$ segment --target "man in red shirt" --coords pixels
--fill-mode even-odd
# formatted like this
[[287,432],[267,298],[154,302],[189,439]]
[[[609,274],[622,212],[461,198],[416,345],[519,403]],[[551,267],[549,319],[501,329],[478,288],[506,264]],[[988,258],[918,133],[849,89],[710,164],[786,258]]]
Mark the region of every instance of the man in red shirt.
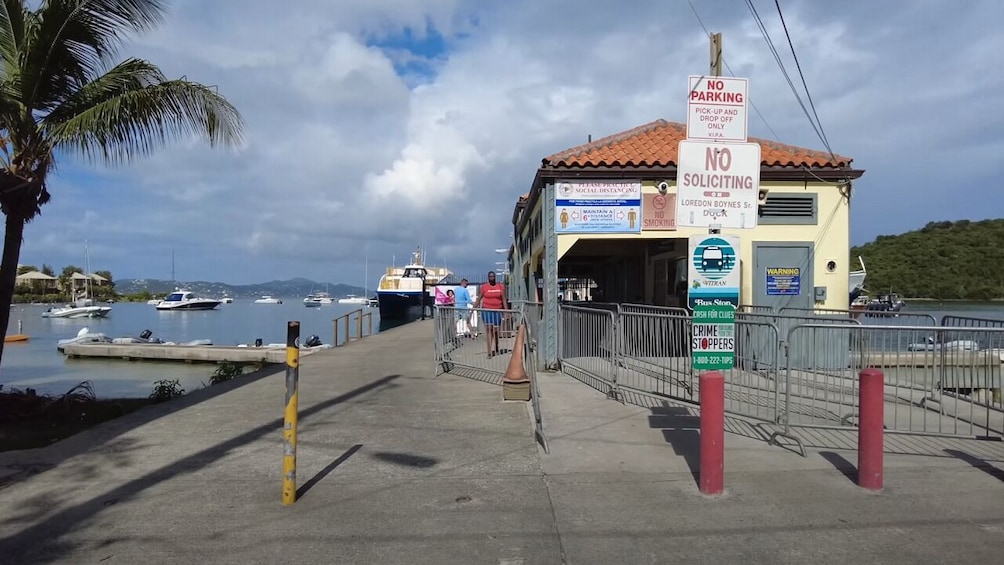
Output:
[[475,308],[483,308],[481,315],[487,330],[487,336],[488,358],[498,354],[498,334],[503,315],[500,310],[508,310],[505,288],[503,284],[496,281],[495,273],[491,270],[487,276],[489,281],[481,286]]

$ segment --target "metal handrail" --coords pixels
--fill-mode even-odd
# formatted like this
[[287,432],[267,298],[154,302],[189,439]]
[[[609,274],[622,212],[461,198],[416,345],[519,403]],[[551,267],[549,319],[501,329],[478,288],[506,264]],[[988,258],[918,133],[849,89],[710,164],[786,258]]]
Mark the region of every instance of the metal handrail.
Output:
[[[373,334],[372,313],[361,308],[347,313],[334,319],[333,322],[333,346],[337,347],[348,343],[353,340],[350,330],[350,323],[355,315],[355,324],[356,326],[355,339],[359,339]],[[340,342],[340,326],[344,326],[344,342]],[[367,325],[367,333],[363,334],[363,322],[365,318]]]

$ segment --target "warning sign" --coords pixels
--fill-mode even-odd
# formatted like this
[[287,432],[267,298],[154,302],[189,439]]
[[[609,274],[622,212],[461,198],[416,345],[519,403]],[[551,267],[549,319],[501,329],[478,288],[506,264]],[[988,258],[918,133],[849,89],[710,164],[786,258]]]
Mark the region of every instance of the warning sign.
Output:
[[800,295],[800,267],[766,267],[766,294],[778,296],[787,295]]
[[692,354],[692,369],[696,371],[719,370],[733,369],[735,362],[735,307],[730,304],[712,303],[700,301],[695,305],[693,313]]

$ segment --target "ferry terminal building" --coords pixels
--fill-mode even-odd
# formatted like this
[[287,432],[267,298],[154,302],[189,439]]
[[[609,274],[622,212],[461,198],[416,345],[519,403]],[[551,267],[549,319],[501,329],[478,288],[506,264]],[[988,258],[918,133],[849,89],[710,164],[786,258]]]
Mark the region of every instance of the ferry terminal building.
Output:
[[[513,244],[509,252],[510,300],[543,303],[538,344],[542,360],[548,368],[557,365],[559,294],[561,300],[650,304],[662,306],[687,306],[689,236],[708,234],[707,228],[677,228],[675,220],[678,143],[686,138],[686,125],[660,120],[557,153],[542,160],[529,192],[520,197],[513,212]],[[750,137],[748,141],[761,146],[760,198],[755,229],[721,229],[721,234],[739,236],[740,301],[743,305],[847,310],[849,306],[849,205],[853,182],[865,172],[852,168],[850,158]],[[556,210],[556,188],[571,183],[608,183],[614,181],[641,182],[642,206],[635,230],[627,233],[598,233],[570,230],[568,209]],[[798,273],[798,285],[782,294],[768,290],[768,272]]]

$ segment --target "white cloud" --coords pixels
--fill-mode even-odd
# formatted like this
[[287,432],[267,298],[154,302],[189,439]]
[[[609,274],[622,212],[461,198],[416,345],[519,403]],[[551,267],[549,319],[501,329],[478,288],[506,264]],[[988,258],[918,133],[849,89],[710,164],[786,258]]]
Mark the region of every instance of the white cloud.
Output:
[[[395,255],[403,259],[417,243],[456,268],[486,270],[500,258],[492,251],[508,242],[509,221],[516,196],[527,191],[541,158],[580,143],[658,119],[683,120],[687,76],[707,69],[707,40],[685,2],[636,2],[628,12],[616,4],[576,1],[483,3],[440,0],[298,1],[282,12],[263,0],[217,0],[211,3],[177,0],[168,24],[127,51],[159,63],[167,73],[215,85],[240,108],[248,124],[248,145],[239,152],[214,151],[199,143],[181,143],[131,167],[108,171],[64,164],[52,184],[54,200],[28,229],[22,262],[62,264],[76,259],[79,241],[92,240],[94,268],[107,268],[117,276],[160,277],[171,248],[184,249],[179,277],[248,282],[299,276],[332,281],[359,281],[367,255],[374,274]],[[785,18],[817,110],[833,148],[869,171],[856,186],[854,240],[916,227],[931,220],[1002,214],[979,183],[1001,178],[995,159],[1003,147],[1000,93],[1004,75],[990,60],[1004,45],[991,26],[1004,12],[994,1],[974,4],[964,13],[932,2],[900,10],[861,1],[832,6],[813,2],[784,2]],[[726,59],[737,74],[751,78],[751,98],[784,142],[822,149],[742,3],[696,2],[707,26],[724,34]],[[797,87],[802,88],[775,13],[764,4],[760,11]],[[407,25],[419,43],[434,29],[444,36],[445,52],[410,52],[400,34]],[[959,202],[945,188],[983,194],[982,204]],[[773,137],[754,112],[750,112],[751,135]],[[946,171],[961,159],[967,166],[948,175]]]

